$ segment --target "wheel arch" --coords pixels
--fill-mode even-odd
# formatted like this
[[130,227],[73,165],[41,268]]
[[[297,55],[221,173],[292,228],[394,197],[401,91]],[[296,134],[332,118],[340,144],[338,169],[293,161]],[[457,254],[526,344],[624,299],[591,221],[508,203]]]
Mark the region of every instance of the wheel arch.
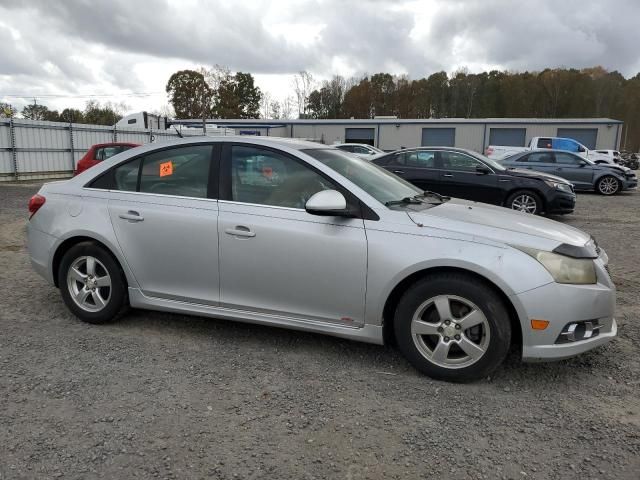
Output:
[[523,343],[522,328],[518,311],[509,297],[494,281],[483,275],[468,269],[459,267],[443,266],[435,266],[426,268],[413,272],[397,283],[388,296],[383,307],[383,339],[385,344],[391,344],[395,343],[393,324],[394,313],[400,299],[406,290],[412,285],[426,276],[442,273],[459,273],[467,275],[485,283],[488,286],[500,297],[508,311],[512,330],[511,343],[521,347]]
[[105,242],[93,236],[82,234],[77,234],[64,239],[56,248],[52,260],[51,268],[53,279],[55,286],[59,288],[58,273],[62,259],[67,251],[77,244],[84,242],[91,242],[104,249],[114,260],[120,268],[127,285],[130,285],[130,280],[126,270],[124,262],[115,254],[113,249]]

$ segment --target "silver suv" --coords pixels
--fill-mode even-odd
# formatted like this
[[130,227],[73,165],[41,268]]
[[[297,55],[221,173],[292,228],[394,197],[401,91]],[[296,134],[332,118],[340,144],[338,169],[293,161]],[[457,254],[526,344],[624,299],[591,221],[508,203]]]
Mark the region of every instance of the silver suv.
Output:
[[161,145],[148,145],[116,155],[71,180],[46,184],[31,200],[28,244],[33,267],[60,290],[67,307],[83,321],[99,324],[115,319],[129,306],[243,321],[322,333],[378,344],[393,338],[406,358],[418,369],[435,378],[464,382],[486,376],[503,361],[511,344],[521,345],[524,360],[551,360],[569,357],[606,343],[616,335],[615,289],[606,270],[607,256],[589,235],[563,224],[506,209],[445,197],[421,190],[377,166],[332,147],[297,140],[220,137],[181,140]]

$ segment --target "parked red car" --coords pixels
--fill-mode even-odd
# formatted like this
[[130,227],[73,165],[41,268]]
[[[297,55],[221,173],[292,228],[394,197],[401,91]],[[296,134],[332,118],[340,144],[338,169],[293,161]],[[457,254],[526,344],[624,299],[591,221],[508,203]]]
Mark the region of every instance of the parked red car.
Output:
[[135,143],[116,142],[114,143],[106,143],[93,145],[81,159],[80,159],[74,172],[74,176],[79,174],[102,161],[107,159],[117,154],[140,145]]

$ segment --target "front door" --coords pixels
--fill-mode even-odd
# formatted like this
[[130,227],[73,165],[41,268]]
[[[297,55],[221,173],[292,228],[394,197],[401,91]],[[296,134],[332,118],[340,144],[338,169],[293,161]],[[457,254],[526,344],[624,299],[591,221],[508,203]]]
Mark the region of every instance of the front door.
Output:
[[225,307],[278,315],[310,321],[332,322],[349,325],[363,324],[364,316],[367,252],[366,236],[362,219],[311,215],[303,209],[308,198],[318,191],[337,188],[332,182],[300,160],[276,150],[259,146],[227,144],[222,152],[221,195],[219,218],[221,305]]
[[209,188],[209,179],[212,162],[212,145],[197,145],[176,147],[149,154],[114,168],[114,179],[117,188],[109,202],[109,215],[119,244],[126,260],[145,295],[213,305],[217,305],[219,300],[218,237],[217,229],[218,205]]
[[450,151],[436,151],[436,163],[439,173],[439,181],[442,186],[438,192],[449,196],[493,204],[502,204],[502,199],[498,184],[498,177],[494,172],[486,173],[479,172],[477,168],[488,168],[485,164],[465,153]]
[[433,151],[428,151],[419,150],[415,151],[396,152],[385,167],[385,168],[413,184],[422,190],[433,191],[443,194],[440,190],[439,173],[434,170],[435,155]]
[[590,164],[587,164],[586,161],[577,155],[569,153],[554,152],[556,168],[553,173],[568,180],[574,184],[577,189],[588,189],[592,188],[593,169]]

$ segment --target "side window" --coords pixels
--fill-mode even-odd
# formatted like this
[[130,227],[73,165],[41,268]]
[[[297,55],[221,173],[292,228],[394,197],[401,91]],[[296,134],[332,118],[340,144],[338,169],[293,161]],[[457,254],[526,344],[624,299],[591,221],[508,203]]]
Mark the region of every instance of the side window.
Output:
[[344,146],[337,147],[343,151],[352,152],[353,152],[353,146],[348,145],[344,145]]
[[140,179],[140,192],[154,193],[202,198],[206,198],[212,152],[212,145],[194,145],[185,147],[175,148],[150,154],[143,157]]
[[369,150],[364,147],[358,146],[354,146],[353,149],[354,153],[363,154],[368,154],[370,153]]
[[307,201],[311,196],[320,191],[335,188],[326,179],[306,166],[285,155],[264,148],[245,146],[231,146],[231,200],[238,202],[303,209]]
[[[209,171],[211,163],[212,145],[194,145],[164,150],[146,155],[119,165],[109,170],[92,182],[89,187],[124,191],[137,191],[151,193],[206,198],[209,178]],[[138,181],[140,177],[140,182],[138,190]]]
[[435,153],[428,151],[416,151],[412,152],[407,152],[407,166],[419,167],[426,168],[433,168],[435,163]]
[[519,161],[524,161],[530,163],[554,163],[554,159],[551,153],[541,152],[535,152],[537,153],[532,153],[526,156]]
[[442,168],[447,169],[461,171],[471,171],[475,172],[478,166],[485,166],[482,162],[462,153],[442,151],[440,154],[442,162]]
[[105,159],[104,156],[104,148],[99,148],[95,150],[94,155],[94,160],[96,160],[101,161]]
[[112,147],[102,147],[97,149],[95,155],[95,160],[102,161],[112,157],[113,156],[126,150],[130,147],[122,146],[114,146]]
[[537,144],[537,148],[550,149],[552,148],[552,142],[551,138],[544,138],[540,137],[538,140]]
[[555,153],[555,157],[556,163],[560,164],[569,165],[579,165],[583,160],[571,154],[565,153]]

